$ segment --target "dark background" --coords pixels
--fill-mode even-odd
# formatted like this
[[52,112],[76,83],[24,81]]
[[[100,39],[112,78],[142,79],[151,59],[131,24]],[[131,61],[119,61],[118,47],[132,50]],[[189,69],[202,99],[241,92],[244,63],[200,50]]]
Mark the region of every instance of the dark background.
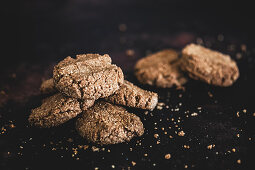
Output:
[[[255,109],[254,105],[255,41],[254,10],[251,2],[241,1],[197,1],[129,0],[40,0],[22,0],[1,2],[1,12],[3,19],[1,23],[2,43],[2,50],[0,66],[0,129],[0,169],[43,169],[47,168],[78,169],[92,169],[96,167],[103,169],[117,168],[146,169],[154,168],[177,169],[191,168],[196,169],[254,169],[254,141],[255,137],[254,116]],[[130,110],[141,117],[146,130],[145,135],[141,138],[132,140],[129,144],[100,147],[100,152],[91,150],[93,145],[89,144],[77,135],[73,127],[75,119],[64,125],[53,129],[36,129],[28,126],[27,119],[31,109],[37,107],[44,96],[40,96],[38,89],[41,81],[51,77],[53,66],[65,57],[69,55],[73,56],[80,53],[108,53],[116,64],[122,68],[127,79],[142,87],[159,93],[160,100],[170,107],[162,110],[156,110],[146,115],[140,110]],[[233,86],[226,88],[213,87],[200,82],[190,80],[185,86],[186,90],[166,89],[159,89],[140,85],[133,75],[133,66],[138,59],[149,53],[158,51],[165,48],[173,48],[180,50],[189,42],[201,43],[206,46],[229,54],[236,60],[240,70],[240,78]],[[180,137],[174,133],[183,129],[185,133],[185,137]],[[189,116],[194,112],[198,112],[197,107],[203,107],[196,117]],[[89,145],[87,150],[80,149],[77,145]],[[160,144],[154,137],[155,133],[160,135]],[[209,144],[216,144],[212,150],[206,149]],[[169,161],[163,157],[168,153],[172,155]],[[74,148],[78,148],[78,153],[73,158]],[[183,145],[189,145],[191,149],[185,149]],[[181,110],[176,112],[172,110],[177,108]],[[180,129],[174,127],[177,123]],[[236,163],[240,158],[241,164]],[[174,139],[168,138],[170,134]],[[134,167],[132,161],[137,163]],[[236,152],[231,151],[235,148]]]

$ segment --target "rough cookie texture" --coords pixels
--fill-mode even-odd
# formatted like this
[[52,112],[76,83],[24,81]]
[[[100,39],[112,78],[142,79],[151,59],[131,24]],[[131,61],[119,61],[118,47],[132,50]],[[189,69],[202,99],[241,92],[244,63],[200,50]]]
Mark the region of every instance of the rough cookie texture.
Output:
[[105,100],[114,104],[124,105],[125,106],[138,108],[145,109],[153,110],[157,104],[158,102],[158,97],[157,93],[155,93],[148,91],[142,89],[136,86],[130,82],[125,80],[123,84],[121,86],[119,90],[118,90],[112,95],[106,98],[105,99]]
[[233,61],[229,55],[226,55],[216,51],[214,51],[196,44],[190,44],[185,47],[182,51],[181,68],[188,73],[190,77],[194,79],[198,79],[210,84],[218,86],[229,86],[233,84],[237,79],[239,76],[239,70],[235,61]]
[[91,99],[95,100],[99,98],[103,98],[108,96],[114,93],[124,81],[124,77],[123,73],[121,69],[115,65],[111,64],[111,60],[109,56],[105,55],[101,56],[97,54],[88,54],[86,55],[78,55],[76,59],[68,57],[62,61],[54,67],[53,76],[55,86],[58,90],[66,95],[74,98],[85,99]]
[[28,119],[31,125],[38,126],[36,127],[48,128],[52,127],[57,126],[75,117],[84,110],[85,110],[90,107],[94,104],[94,101],[90,100],[84,100],[83,102],[79,102],[77,99],[66,97],[60,93],[58,93],[54,95],[43,100],[41,106],[32,110],[32,112]]
[[42,94],[52,94],[57,92],[57,91],[54,84],[53,79],[50,79],[43,81],[41,85],[40,90]]
[[135,75],[139,82],[143,84],[154,85],[158,87],[167,88],[169,88],[175,85],[176,86],[181,86],[186,83],[187,79],[183,76],[182,72],[179,67],[179,59],[178,55],[176,51],[169,49],[167,49],[150,55],[146,57],[141,59],[136,63],[135,68]]
[[94,106],[90,108],[82,114],[80,118],[77,119],[76,126],[78,133],[89,141],[99,144],[112,144],[121,143],[126,141],[130,141],[134,137],[143,135],[144,131],[143,124],[140,119],[140,118],[133,114],[128,112],[124,108],[102,101],[98,101]]

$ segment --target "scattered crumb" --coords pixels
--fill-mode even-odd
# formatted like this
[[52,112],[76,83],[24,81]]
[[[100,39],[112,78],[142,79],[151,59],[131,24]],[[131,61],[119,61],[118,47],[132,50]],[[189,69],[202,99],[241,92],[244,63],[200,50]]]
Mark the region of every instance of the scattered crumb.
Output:
[[210,92],[208,92],[208,96],[212,98],[213,96],[214,95]]
[[211,149],[210,150],[215,147],[215,144],[210,144],[212,145],[208,145],[207,148],[207,149]]
[[242,58],[242,54],[241,53],[237,53],[236,55],[236,59],[238,59],[238,60]]
[[232,152],[236,152],[236,149],[234,148],[233,147]]
[[197,116],[199,114],[195,112],[190,115],[192,116]]
[[146,157],[149,155],[146,153],[143,155]]
[[91,148],[93,152],[98,152],[99,150],[100,149],[94,146],[91,147]]
[[246,113],[248,111],[245,109],[243,109],[243,113]]
[[171,154],[166,154],[165,157],[165,159],[170,159],[171,158]]
[[238,164],[241,164],[241,160],[239,158],[237,161]]
[[188,165],[185,165],[184,168],[188,168]]
[[184,131],[180,131],[179,133],[178,131],[178,136],[184,136],[185,135]]
[[130,49],[126,50],[126,55],[129,56],[134,56],[135,55],[135,51],[133,49]]
[[237,117],[241,117],[240,116],[239,112],[236,113]]
[[244,52],[246,52],[247,48],[245,44],[242,44],[241,46],[241,50]]
[[127,29],[127,28],[126,24],[121,24],[119,25],[119,29],[121,32],[125,32]]
[[72,141],[73,143],[73,139],[72,138],[68,138],[67,141],[71,143]]
[[222,41],[221,42],[224,40],[224,36],[221,34],[220,33],[217,37],[218,41]]
[[134,166],[136,165],[136,162],[133,161],[131,162],[133,167]]
[[182,146],[186,149],[189,149],[191,147],[188,145],[184,145]]
[[115,165],[110,166],[113,168],[115,168]]

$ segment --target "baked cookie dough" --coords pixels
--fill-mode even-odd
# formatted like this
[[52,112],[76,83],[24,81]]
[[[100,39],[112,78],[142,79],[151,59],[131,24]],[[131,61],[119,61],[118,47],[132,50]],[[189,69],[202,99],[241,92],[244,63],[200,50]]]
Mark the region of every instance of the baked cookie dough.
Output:
[[82,102],[80,102],[76,99],[67,97],[61,94],[62,93],[58,93],[54,95],[43,100],[41,106],[32,110],[32,112],[30,115],[28,120],[31,125],[43,128],[48,128],[60,125],[75,117],[84,110],[86,110],[94,104],[94,100],[85,100]]
[[158,97],[157,93],[155,93],[148,91],[142,89],[136,86],[130,82],[125,80],[124,79],[124,83],[121,86],[119,90],[118,90],[112,95],[106,98],[105,99],[105,100],[114,104],[123,105],[125,106],[138,108],[152,110],[154,109],[158,102]]
[[216,51],[214,51],[196,44],[188,44],[182,51],[181,68],[186,72],[187,72],[190,77],[194,79],[198,79],[207,83],[210,84],[218,86],[229,86],[233,84],[237,79],[239,76],[239,70],[235,61],[233,61],[229,55],[226,55]]
[[52,94],[57,92],[57,91],[54,84],[52,77],[51,79],[50,79],[43,81],[40,87],[40,92],[43,94]]
[[163,88],[169,88],[175,85],[176,87],[181,86],[186,83],[187,79],[183,76],[182,72],[179,67],[179,59],[178,55],[176,51],[171,49],[167,49],[150,55],[146,57],[141,59],[136,63],[135,68],[135,75],[139,82],[143,84],[146,84]]
[[99,98],[107,97],[112,94],[119,89],[120,85],[123,84],[124,78],[123,72],[120,68],[115,65],[111,64],[111,58],[107,55],[102,56],[97,54],[88,54],[84,55],[77,55],[75,59],[68,57],[66,58],[54,67],[53,76],[54,82],[56,89],[67,96],[79,99],[90,99],[95,100]]
[[130,141],[134,137],[143,135],[144,131],[143,124],[140,119],[140,118],[133,114],[128,112],[124,108],[102,101],[100,101],[86,111],[85,110],[79,119],[78,117],[76,124],[76,128],[79,134],[90,142],[91,142],[103,145],[106,144],[115,144]]

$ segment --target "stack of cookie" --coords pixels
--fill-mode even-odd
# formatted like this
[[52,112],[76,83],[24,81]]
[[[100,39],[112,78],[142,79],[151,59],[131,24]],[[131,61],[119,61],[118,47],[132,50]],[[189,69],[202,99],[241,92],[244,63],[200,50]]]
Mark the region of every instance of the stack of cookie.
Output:
[[143,84],[146,84],[163,88],[169,88],[173,86],[181,87],[182,85],[186,83],[188,79],[186,75],[191,78],[196,80],[200,80],[204,82],[212,85],[225,87],[230,86],[236,81],[239,76],[239,70],[235,61],[232,60],[230,56],[221,53],[195,44],[188,44],[182,51],[181,58],[175,50],[164,50],[141,59],[136,63],[135,68],[135,74],[139,82]]
[[64,123],[80,114],[82,115],[77,119],[76,126],[78,133],[89,141],[100,144],[115,144],[131,140],[135,136],[141,136],[144,132],[143,124],[138,116],[128,112],[125,108],[124,108],[119,105],[130,107],[153,110],[157,104],[158,100],[158,94],[148,91],[142,89],[125,80],[121,68],[120,68],[113,64],[109,55],[89,54],[84,54],[82,55],[77,55],[76,59],[69,57],[60,62],[54,67],[53,78],[45,81],[41,84],[41,92],[44,94],[51,94],[53,95],[43,100],[41,106],[32,110],[32,112],[28,119],[31,125],[44,128],[54,127]]

